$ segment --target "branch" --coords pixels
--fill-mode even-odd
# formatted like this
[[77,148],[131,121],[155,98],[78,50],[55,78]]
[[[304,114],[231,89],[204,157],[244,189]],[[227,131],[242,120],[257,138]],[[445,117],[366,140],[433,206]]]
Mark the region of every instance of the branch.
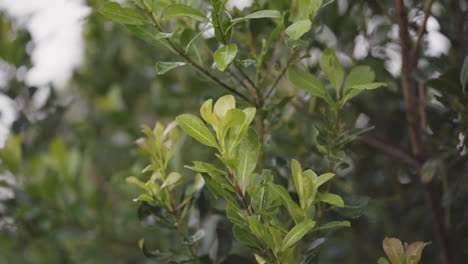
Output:
[[412,64],[413,66],[417,65],[417,61],[418,59],[423,37],[426,31],[426,27],[428,19],[430,15],[431,8],[433,3],[433,0],[426,0],[423,12],[424,12],[424,16],[423,21],[421,25],[418,30],[417,37],[416,41],[414,45],[414,50],[412,56]]
[[292,53],[285,66],[281,71],[281,72],[276,79],[270,88],[266,93],[264,97],[264,98],[268,98],[271,93],[272,93],[279,83],[282,78],[285,74],[291,63],[297,52],[298,51],[296,51]]
[[421,169],[421,165],[419,162],[406,152],[395,146],[385,142],[379,139],[367,134],[360,136],[361,140],[368,145],[377,149],[381,150],[387,154],[409,165],[418,171]]
[[[243,99],[247,102],[253,105],[255,105],[255,103],[250,100],[247,96],[240,92],[235,89],[219,79],[207,70],[200,65],[198,64],[194,61],[180,48],[172,42],[169,38],[164,38],[171,47],[173,49],[182,57],[189,63],[196,68],[201,72],[214,81],[219,84],[226,89]],[[162,32],[163,32],[161,25],[159,24],[157,19],[153,12],[150,15],[153,22],[158,29]]]

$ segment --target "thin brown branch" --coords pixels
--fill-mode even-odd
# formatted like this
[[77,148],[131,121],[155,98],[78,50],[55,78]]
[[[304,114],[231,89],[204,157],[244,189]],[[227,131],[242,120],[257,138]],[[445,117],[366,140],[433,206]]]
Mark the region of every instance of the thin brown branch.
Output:
[[381,150],[387,154],[409,165],[418,171],[421,169],[421,164],[409,154],[405,151],[393,145],[375,137],[368,134],[364,134],[359,138],[368,145],[377,149]]
[[292,55],[289,58],[286,64],[279,74],[270,88],[265,94],[264,99],[268,98],[270,95],[275,89],[285,74],[291,63],[296,54],[297,51],[294,51]]
[[430,15],[431,8],[433,3],[433,0],[426,0],[425,3],[423,13],[424,11],[424,17],[422,23],[419,28],[417,33],[417,37],[416,41],[414,45],[414,48],[412,56],[412,66],[416,66],[418,61],[419,55],[421,49],[422,43],[423,38],[426,31],[426,27],[428,19]]

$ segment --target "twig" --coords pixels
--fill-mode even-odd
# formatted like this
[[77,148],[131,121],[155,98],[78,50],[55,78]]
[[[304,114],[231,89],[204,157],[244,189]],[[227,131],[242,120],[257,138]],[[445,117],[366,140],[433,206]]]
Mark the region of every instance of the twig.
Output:
[[428,0],[424,2],[426,3],[425,4],[423,12],[424,12],[424,16],[423,21],[419,28],[417,33],[417,37],[416,41],[414,45],[414,48],[412,56],[412,66],[415,66],[419,57],[419,53],[421,48],[423,37],[426,31],[426,27],[428,19],[430,15],[431,8],[433,3],[433,0]]
[[406,152],[395,146],[383,141],[382,140],[368,134],[364,134],[359,138],[368,145],[381,150],[385,152],[387,154],[409,165],[418,171],[421,169],[421,164],[410,155]]
[[276,79],[270,88],[265,94],[264,98],[268,98],[271,93],[272,93],[279,83],[282,78],[285,74],[291,63],[296,54],[297,51],[295,51],[290,57],[287,62],[283,69],[282,68],[281,72]]
[[[180,48],[173,43],[169,38],[165,38],[166,42],[182,57],[189,63],[196,68],[201,72],[211,79],[219,84],[226,89],[253,105],[255,105],[255,103],[250,100],[247,96],[240,92],[235,89],[219,79],[207,70],[200,65],[198,64],[194,61]],[[157,28],[161,31],[163,31],[154,13],[151,13],[150,15],[153,22]]]

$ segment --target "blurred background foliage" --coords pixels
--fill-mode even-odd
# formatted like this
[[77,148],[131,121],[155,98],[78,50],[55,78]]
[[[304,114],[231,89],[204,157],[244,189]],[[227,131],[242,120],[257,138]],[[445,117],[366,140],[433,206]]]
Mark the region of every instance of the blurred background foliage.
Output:
[[[32,66],[28,45],[32,41],[28,31],[16,26],[6,13],[0,13],[0,58],[6,81],[0,95],[12,99],[18,114],[11,126],[11,134],[0,153],[0,263],[154,263],[144,257],[138,248],[138,240],[143,237],[152,248],[167,249],[170,245],[179,243],[172,234],[161,228],[145,228],[139,222],[135,204],[131,201],[138,193],[135,187],[124,183],[128,175],[138,175],[145,164],[133,141],[141,136],[140,124],[153,125],[156,121],[171,122],[177,114],[197,111],[202,101],[226,94],[223,89],[186,66],[157,77],[154,68],[155,61],[172,61],[173,55],[162,47],[150,46],[132,35],[122,26],[106,19],[95,11],[103,1],[89,0],[85,3],[94,9],[84,22],[85,58],[64,89],[34,87],[27,84],[20,74]],[[374,263],[382,255],[381,242],[385,236],[394,236],[406,241],[434,241],[424,252],[423,263],[444,263],[440,239],[428,200],[430,195],[420,182],[419,175],[411,161],[389,155],[389,149],[402,153],[411,153],[398,65],[399,51],[397,17],[394,1],[339,0],[324,8],[315,19],[313,29],[304,38],[312,44],[303,61],[312,72],[320,75],[317,59],[322,49],[333,47],[346,69],[359,64],[371,66],[376,73],[376,80],[388,83],[388,87],[361,95],[346,105],[343,118],[350,127],[375,127],[372,131],[351,144],[340,156],[342,161],[332,188],[344,195],[346,204],[366,205],[360,210],[331,212],[347,216],[352,223],[352,228],[337,230],[315,239],[315,246],[320,245],[319,263]],[[452,263],[461,263],[468,258],[468,212],[466,208],[468,188],[468,167],[465,136],[468,128],[468,96],[463,92],[460,75],[468,47],[467,5],[464,0],[433,1],[431,21],[437,25],[434,32],[445,36],[449,44],[443,52],[431,55],[426,42],[414,79],[425,87],[427,94],[420,103],[426,106],[428,145],[433,155],[421,165],[425,177],[441,204],[445,236]],[[278,124],[268,137],[265,152],[265,167],[273,170],[275,174],[285,177],[289,168],[288,159],[297,158],[303,165],[322,171],[326,165],[317,146],[322,139],[315,137],[313,132],[320,120],[323,103],[294,88],[286,79],[279,84],[274,100],[264,107],[273,113],[267,122]],[[261,47],[261,41],[268,38],[275,25],[264,19],[241,25],[233,37],[240,46]],[[175,161],[181,166],[193,159],[209,159],[208,151],[186,137],[184,150]],[[236,16],[260,9],[283,9],[289,7],[290,0],[258,1],[244,11],[235,9],[230,12]],[[410,29],[415,32],[422,17],[423,1],[406,1],[409,7]],[[207,222],[222,225],[221,214],[208,208],[209,201],[201,195],[199,207]],[[279,49],[278,63],[271,69],[278,73],[287,59],[287,45]],[[201,58],[206,66],[212,63],[210,55]],[[216,49],[216,41],[207,40],[210,47]],[[250,54],[242,53],[241,58],[248,58]],[[272,42],[269,52],[276,46]]]

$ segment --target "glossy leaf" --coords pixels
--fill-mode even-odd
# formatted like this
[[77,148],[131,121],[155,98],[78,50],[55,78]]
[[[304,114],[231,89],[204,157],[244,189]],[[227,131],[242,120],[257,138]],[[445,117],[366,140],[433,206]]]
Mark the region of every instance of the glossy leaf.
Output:
[[334,221],[326,223],[326,224],[319,227],[314,228],[313,230],[314,232],[324,230],[341,227],[350,227],[351,225],[352,224],[348,221]]
[[181,174],[176,172],[171,172],[167,177],[166,179],[161,186],[161,189],[163,189],[167,186],[171,186],[179,182],[182,178]]
[[234,225],[233,230],[233,234],[236,239],[237,240],[243,243],[256,248],[259,248],[259,246],[256,238],[249,232],[236,225]]
[[409,245],[406,249],[405,256],[406,254],[406,263],[409,264],[418,264],[421,259],[423,249],[428,245],[432,243],[430,242],[425,242],[417,241],[419,242],[414,242],[410,244]]
[[316,201],[319,201],[327,203],[331,205],[339,207],[343,207],[344,206],[344,202],[342,198],[339,196],[335,194],[331,193],[318,193],[316,199]]
[[321,6],[323,2],[323,0],[299,0],[298,3],[298,17],[301,19],[313,19],[317,13]]
[[290,67],[287,73],[288,75],[288,80],[297,87],[315,96],[319,97],[323,99],[330,105],[334,105],[334,101],[329,94],[324,84],[309,72],[299,68],[299,67],[294,66]]
[[184,17],[184,16],[193,18],[193,19],[204,22],[208,22],[209,20],[206,16],[199,11],[189,6],[181,4],[175,4],[169,6],[164,9],[161,15],[161,19],[166,20],[180,17]]
[[300,207],[292,200],[289,194],[286,189],[282,186],[277,184],[269,183],[272,188],[272,190],[276,192],[280,197],[284,205],[293,219],[297,223],[301,222],[303,220],[303,216],[302,216]]
[[355,85],[365,84],[368,83],[372,83],[375,79],[375,74],[371,67],[367,66],[355,66],[351,71],[347,77],[346,80],[344,87],[345,87],[345,91]]
[[186,63],[184,62],[156,62],[156,66],[155,64],[157,74],[160,75],[164,74],[169,71],[175,68],[186,65]]
[[302,20],[295,22],[292,24],[287,28],[286,28],[285,32],[291,39],[296,40],[300,39],[303,35],[309,31],[310,31],[312,23],[309,19],[305,19],[307,20]]
[[315,224],[315,222],[309,219],[308,219],[297,225],[295,227],[290,230],[283,240],[282,249],[285,250],[292,246],[300,240],[308,233],[311,231]]
[[235,44],[230,44],[225,46],[224,46],[215,51],[214,56],[214,60],[218,69],[224,72],[227,67],[233,62],[236,56],[237,52],[237,45]]
[[246,135],[250,125],[252,122],[255,116],[256,110],[256,108],[252,107],[250,107],[243,110],[242,110],[245,116],[244,121],[242,124],[232,129],[229,134],[230,135],[229,150],[231,151],[236,147],[238,146],[245,136]]
[[203,144],[212,147],[217,147],[217,143],[213,135],[203,122],[202,120],[195,116],[190,114],[184,114],[177,117],[176,119],[179,125],[185,132],[198,141]]
[[113,2],[107,2],[99,7],[98,11],[103,15],[108,18],[116,22],[124,24],[135,25],[142,25],[148,23],[136,10],[129,8],[125,8],[121,7],[119,3]]
[[221,120],[224,119],[224,118],[229,110],[235,108],[236,106],[236,102],[234,96],[230,95],[225,95],[218,99],[215,104],[213,112],[216,116],[218,118]]

